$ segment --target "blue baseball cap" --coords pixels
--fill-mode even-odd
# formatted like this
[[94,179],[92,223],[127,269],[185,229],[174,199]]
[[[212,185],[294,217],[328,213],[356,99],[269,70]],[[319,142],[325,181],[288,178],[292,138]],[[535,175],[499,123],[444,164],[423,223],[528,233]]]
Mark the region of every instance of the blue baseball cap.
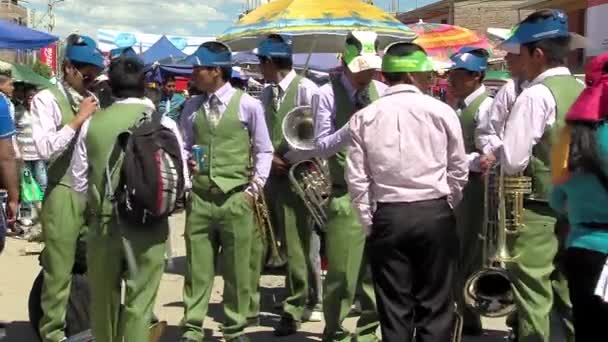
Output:
[[[487,68],[487,61],[489,56],[488,52],[484,49],[477,48],[473,47],[463,47],[456,53],[451,56],[450,59],[454,64],[449,68],[452,70],[459,69],[463,69],[474,72],[484,72]],[[474,54],[473,52],[482,52],[483,56],[479,56],[478,54]]]
[[585,41],[584,37],[568,31],[568,17],[563,11],[553,9],[551,17],[535,22],[529,22],[520,23],[514,30],[510,36],[497,47],[510,53],[519,54],[521,45],[535,42],[546,39],[565,37],[572,37],[571,48],[573,49],[586,47]]
[[93,65],[101,69],[105,68],[105,60],[103,54],[98,50],[96,45],[93,39],[89,37],[84,36],[80,36],[79,39],[70,42],[66,47],[65,58],[71,61],[75,62],[88,64]]
[[132,47],[127,47],[125,48],[117,48],[110,51],[110,58],[113,59],[118,57],[122,55],[126,55],[124,56],[139,58],[139,57],[135,51]]
[[270,58],[274,57],[287,58],[291,58],[293,54],[293,51],[288,39],[287,39],[282,36],[281,35],[282,41],[278,41],[269,37],[263,40],[259,43],[255,52],[258,57],[266,57]]
[[[190,60],[193,64],[193,66],[208,67],[226,67],[232,65],[232,54],[230,48],[226,45],[219,42],[214,41],[212,42],[206,42],[201,45],[188,60]],[[208,47],[213,44],[220,44],[225,47],[226,47],[226,51],[217,53],[218,52],[212,52]]]

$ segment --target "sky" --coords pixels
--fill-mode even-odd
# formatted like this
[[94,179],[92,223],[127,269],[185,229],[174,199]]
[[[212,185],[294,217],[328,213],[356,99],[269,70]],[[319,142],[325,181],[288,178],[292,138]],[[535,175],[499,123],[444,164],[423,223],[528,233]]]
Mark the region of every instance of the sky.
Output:
[[[75,31],[95,37],[97,29],[103,28],[131,32],[137,32],[157,34],[204,36],[216,35],[220,34],[235,22],[238,16],[244,9],[244,0],[99,0],[63,0],[55,5],[55,28],[53,33],[63,37]],[[34,24],[40,29],[47,24],[47,20],[41,20],[46,12],[48,0],[23,0],[24,5],[36,11]],[[399,10],[404,11],[418,6],[422,6],[437,0],[399,0]],[[374,0],[376,5],[386,10],[390,8],[391,0]]]

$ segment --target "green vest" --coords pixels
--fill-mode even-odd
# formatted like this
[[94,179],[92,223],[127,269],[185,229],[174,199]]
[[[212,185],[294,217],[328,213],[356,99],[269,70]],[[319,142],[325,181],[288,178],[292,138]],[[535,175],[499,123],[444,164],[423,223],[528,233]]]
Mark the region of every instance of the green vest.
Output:
[[[88,176],[89,190],[89,203],[92,209],[99,213],[102,200],[105,195],[106,178],[105,173],[109,157],[115,146],[116,140],[119,134],[126,131],[130,128],[139,120],[143,117],[147,107],[142,104],[123,104],[117,103],[95,114],[91,119],[86,138],[87,155],[89,170]],[[113,177],[113,185],[116,186],[118,179]],[[109,165],[112,170],[116,165]]]
[[552,145],[558,133],[565,123],[565,116],[570,108],[584,88],[584,85],[577,81],[575,77],[571,75],[560,75],[547,78],[542,82],[551,92],[556,102],[556,113],[555,124],[549,129],[545,131],[540,141],[534,146],[531,158],[528,167],[524,173],[532,178],[533,189],[529,199],[544,201],[548,200],[552,187],[550,164],[550,153]]
[[[340,78],[331,79],[334,95],[335,113],[335,126],[337,130],[347,124],[353,114],[357,112],[356,108],[345,88]],[[346,187],[345,176],[345,162],[347,149],[344,149],[329,159],[329,166],[332,184],[334,187]],[[368,86],[371,101],[373,102],[379,98],[378,92],[372,80]]]
[[282,131],[282,123],[285,116],[288,113],[296,106],[296,97],[300,83],[303,77],[297,75],[292,81],[286,90],[283,100],[278,110],[274,110],[269,100],[265,105],[266,120],[268,127],[270,137],[275,151],[286,144]]
[[193,187],[194,191],[209,190],[214,184],[225,194],[237,187],[247,184],[251,176],[250,157],[251,144],[248,130],[244,128],[239,117],[241,99],[244,93],[238,89],[229,102],[216,128],[209,124],[207,116],[202,105],[195,117],[193,129],[194,133],[194,144],[207,148],[208,155],[204,156],[204,167],[194,176]]
[[[75,142],[78,134],[75,134],[67,149],[51,162],[47,172],[49,185],[55,185],[60,183],[69,186],[71,182],[67,174],[67,171],[69,167]],[[61,124],[56,128],[59,130],[73,120],[76,114],[69,102],[65,94],[56,86],[52,86],[47,89],[53,94],[61,112]]]
[[468,106],[461,111],[459,118],[462,128],[466,153],[472,153],[478,150],[477,149],[475,143],[475,131],[477,126],[476,117],[480,107],[484,101],[488,98],[488,94],[484,92],[484,93],[480,95]]

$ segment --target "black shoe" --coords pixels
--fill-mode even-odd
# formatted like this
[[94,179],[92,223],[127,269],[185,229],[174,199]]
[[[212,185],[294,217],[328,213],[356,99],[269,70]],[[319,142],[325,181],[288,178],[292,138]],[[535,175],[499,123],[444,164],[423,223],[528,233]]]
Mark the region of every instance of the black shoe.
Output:
[[260,326],[260,317],[258,316],[254,317],[247,318],[246,323],[247,327],[256,327]]
[[243,334],[236,337],[235,338],[227,339],[226,342],[250,342],[250,340],[247,336]]
[[288,316],[283,316],[278,324],[275,328],[274,335],[278,337],[283,337],[295,334],[299,330],[301,323]]
[[196,341],[191,339],[182,337],[182,338],[179,339],[178,342],[196,342]]

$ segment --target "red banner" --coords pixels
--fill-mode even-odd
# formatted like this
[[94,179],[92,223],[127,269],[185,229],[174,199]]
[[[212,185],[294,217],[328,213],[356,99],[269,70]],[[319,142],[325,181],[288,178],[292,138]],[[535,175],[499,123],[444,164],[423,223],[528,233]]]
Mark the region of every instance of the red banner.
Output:
[[57,72],[57,46],[56,44],[52,44],[48,46],[40,49],[40,59],[41,63],[48,65],[51,69],[54,76]]

